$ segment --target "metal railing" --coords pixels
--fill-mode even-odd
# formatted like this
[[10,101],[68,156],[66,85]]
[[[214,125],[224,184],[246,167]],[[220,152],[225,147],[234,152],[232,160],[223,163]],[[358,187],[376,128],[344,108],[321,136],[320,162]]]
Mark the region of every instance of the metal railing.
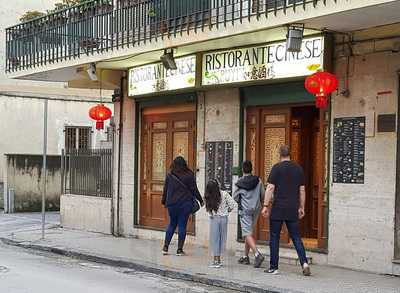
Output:
[[229,23],[234,24],[241,24],[244,20],[257,21],[264,17],[276,15],[279,10],[289,10],[306,9],[308,3],[313,3],[314,7],[319,3],[326,4],[326,0],[93,0],[83,4],[62,10],[28,22],[22,23],[6,29],[6,72],[14,72],[81,57],[81,55],[91,55],[131,46],[139,46],[144,43],[175,37],[206,30],[217,30]]
[[62,156],[62,194],[72,194],[90,196],[112,198],[112,177],[113,173],[112,154],[112,149],[91,149],[89,150],[76,150],[68,151],[66,154],[63,149]]

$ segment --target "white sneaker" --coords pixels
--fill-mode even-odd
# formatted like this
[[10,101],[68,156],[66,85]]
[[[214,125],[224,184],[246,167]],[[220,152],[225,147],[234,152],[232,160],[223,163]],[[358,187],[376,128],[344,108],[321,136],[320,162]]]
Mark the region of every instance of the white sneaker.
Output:
[[302,269],[303,275],[305,276],[309,276],[311,275],[310,266],[309,267],[308,263],[304,263]]
[[221,264],[217,262],[214,262],[210,264],[209,267],[210,268],[220,268],[222,265]]
[[278,275],[279,273],[278,269],[267,269],[269,270],[265,270],[264,272],[272,275]]

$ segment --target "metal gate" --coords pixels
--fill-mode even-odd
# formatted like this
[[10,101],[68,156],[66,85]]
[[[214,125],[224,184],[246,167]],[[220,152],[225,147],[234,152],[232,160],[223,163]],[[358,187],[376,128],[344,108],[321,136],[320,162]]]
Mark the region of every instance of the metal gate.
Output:
[[62,151],[62,194],[70,194],[101,197],[110,198],[112,197],[112,173],[113,168],[112,149],[90,149],[86,150],[71,150],[67,152]]

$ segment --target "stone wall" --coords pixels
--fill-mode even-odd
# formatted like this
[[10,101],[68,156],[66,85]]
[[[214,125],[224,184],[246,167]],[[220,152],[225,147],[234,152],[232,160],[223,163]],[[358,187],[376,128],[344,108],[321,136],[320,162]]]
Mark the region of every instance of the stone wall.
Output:
[[4,209],[4,196],[3,198],[4,190],[4,185],[1,181],[0,183],[0,209]]
[[[121,133],[121,124],[122,126],[122,139],[120,167],[121,168],[120,189],[119,199],[115,196],[114,205],[115,212],[114,223],[114,233],[129,236],[133,236],[134,224],[134,212],[135,208],[134,203],[134,187],[135,177],[134,173],[135,141],[135,132],[140,127],[135,125],[135,103],[133,99],[127,97],[127,93],[126,92],[123,101],[123,116],[120,118],[120,111],[121,103],[114,103],[116,133],[114,155],[116,159],[114,161],[114,194],[118,195],[118,167],[119,137]],[[125,88],[127,88],[126,79],[125,81]]]
[[[14,212],[41,212],[43,186],[42,155],[6,155],[6,178],[4,188],[4,198],[7,199],[7,194],[10,189],[14,189],[14,197],[13,202],[7,200],[7,206],[13,206]],[[61,183],[61,156],[47,156],[47,183],[46,206],[46,210],[51,211],[58,211],[60,207]]]
[[[208,91],[199,97],[197,123],[198,127],[197,144],[197,162],[199,171],[197,174],[197,181],[200,192],[204,195],[205,185],[205,143],[215,141],[233,141],[234,145],[234,152],[233,165],[238,166],[239,162],[239,158],[240,120],[240,98],[239,89],[235,88]],[[196,215],[196,235],[200,235],[193,240],[197,244],[208,246],[209,240],[209,217],[204,208]],[[237,249],[237,215],[236,211],[230,215],[228,225],[228,237],[227,244],[228,249]]]
[[[343,184],[331,184],[329,200],[329,263],[350,268],[385,273],[391,273],[394,245],[394,223],[396,172],[396,158],[397,132],[381,133],[377,132],[376,117],[380,114],[397,114],[398,92],[398,76],[396,72],[400,69],[400,53],[384,52],[351,57],[349,67],[349,83],[350,97],[337,96],[333,98],[332,109],[332,119],[340,117],[367,116],[366,127],[368,129],[366,138],[365,183],[361,185]],[[342,90],[345,83],[345,78],[347,58],[338,58],[336,64],[336,73],[340,78]],[[383,95],[377,94],[384,91],[389,93]]]
[[61,226],[65,228],[76,229],[107,234],[111,234],[111,198],[106,198],[96,197],[66,194],[61,196],[61,209],[60,213],[61,219]]

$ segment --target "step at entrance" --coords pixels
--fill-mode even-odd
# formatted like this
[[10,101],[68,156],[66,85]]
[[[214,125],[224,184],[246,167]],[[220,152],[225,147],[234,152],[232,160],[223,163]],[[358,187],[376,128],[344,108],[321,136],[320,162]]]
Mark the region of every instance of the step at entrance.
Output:
[[400,259],[396,259],[398,260],[394,260],[393,263],[393,275],[398,276],[400,276]]

